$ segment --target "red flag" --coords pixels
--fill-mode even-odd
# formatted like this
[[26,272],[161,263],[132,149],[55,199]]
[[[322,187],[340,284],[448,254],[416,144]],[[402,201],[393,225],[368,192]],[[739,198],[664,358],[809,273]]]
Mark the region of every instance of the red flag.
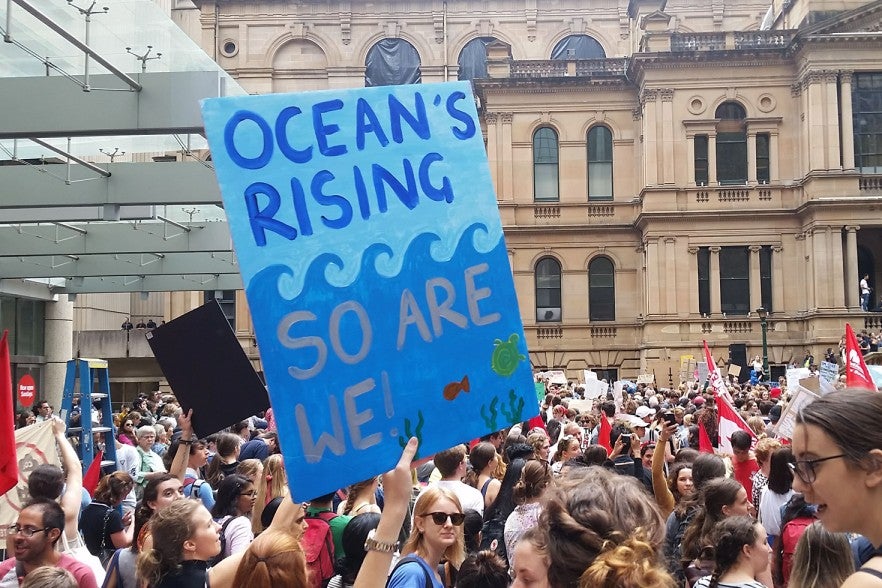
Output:
[[93,460],[88,469],[83,477],[83,487],[92,497],[101,477],[101,462],[103,458],[103,451],[99,451],[94,457]]
[[528,427],[526,432],[524,432],[525,435],[531,430],[535,428],[540,428],[546,430],[545,422],[542,420],[541,416],[538,415],[528,420]]
[[4,330],[3,334],[0,338],[0,445],[3,449],[0,453],[0,495],[4,495],[17,485],[19,476],[14,428],[14,418],[11,365],[8,344],[8,332]]
[[714,391],[715,397],[722,397],[731,403],[732,399],[718,367],[710,352],[706,341],[703,341],[704,345],[705,358],[708,368],[710,386]]
[[877,388],[873,381],[865,362],[853,330],[850,324],[846,323],[846,385],[850,387],[866,389],[877,391]]
[[732,448],[730,440],[732,433],[740,429],[748,433],[755,442],[756,435],[729,402],[725,398],[717,397],[717,404],[719,419],[718,429],[719,431],[719,442],[718,446],[723,453],[732,454]]
[[608,419],[605,414],[601,414],[600,421],[600,426],[598,436],[598,444],[606,449],[608,455],[612,454],[612,447],[610,442],[611,426]]
[[714,449],[706,429],[703,423],[699,423],[699,451],[707,453],[714,453]]

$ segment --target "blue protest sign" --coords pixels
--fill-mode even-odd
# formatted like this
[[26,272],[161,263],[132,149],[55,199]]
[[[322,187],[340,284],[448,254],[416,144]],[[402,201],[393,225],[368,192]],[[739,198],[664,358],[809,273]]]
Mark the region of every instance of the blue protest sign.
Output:
[[409,436],[419,436],[422,457],[535,415],[539,412],[507,253],[473,97],[468,82],[211,99],[203,102],[203,118],[251,313],[294,498],[310,499],[392,468]]

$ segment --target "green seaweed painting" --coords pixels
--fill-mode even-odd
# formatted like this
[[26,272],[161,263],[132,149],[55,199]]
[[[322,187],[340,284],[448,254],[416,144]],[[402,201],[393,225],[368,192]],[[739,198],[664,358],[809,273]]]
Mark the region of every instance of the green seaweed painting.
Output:
[[[423,441],[422,434],[422,429],[425,423],[424,416],[420,409],[418,412],[418,420],[415,428],[411,428],[412,424],[410,418],[405,418],[405,436],[398,435],[398,441],[403,450],[404,448],[411,437],[417,437],[417,438],[421,447]],[[419,449],[414,457],[417,458],[419,453]]]

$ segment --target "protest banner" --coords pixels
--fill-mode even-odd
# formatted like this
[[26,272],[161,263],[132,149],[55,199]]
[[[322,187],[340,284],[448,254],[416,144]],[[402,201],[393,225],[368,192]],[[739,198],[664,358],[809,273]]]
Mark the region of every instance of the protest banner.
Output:
[[568,381],[564,371],[562,370],[550,370],[545,372],[544,371],[545,376],[550,384],[563,385],[567,385]]
[[[55,439],[53,431],[53,422],[48,420],[15,430],[15,458],[18,463],[18,482],[16,486],[4,494],[0,500],[0,540],[6,539],[8,526],[16,522],[21,506],[29,500],[27,480],[33,469],[39,465],[47,463],[60,466],[60,461],[56,450]],[[10,451],[5,447],[3,451]]]
[[587,383],[588,381],[593,380],[598,380],[598,376],[597,373],[591,370],[583,370],[583,381]]
[[411,435],[420,438],[419,458],[461,442],[530,418],[539,412],[508,256],[470,83],[456,82],[211,99],[202,102],[203,119],[255,330],[294,498],[304,501],[391,469]]

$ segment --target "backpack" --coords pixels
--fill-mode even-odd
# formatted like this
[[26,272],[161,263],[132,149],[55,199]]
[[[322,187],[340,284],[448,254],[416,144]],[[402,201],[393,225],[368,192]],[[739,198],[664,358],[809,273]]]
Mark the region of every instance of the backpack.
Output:
[[334,564],[335,558],[334,543],[329,521],[337,517],[336,513],[329,511],[325,511],[306,517],[307,527],[301,540],[306,561],[310,588],[323,588],[327,586],[331,578],[335,575]]
[[218,554],[207,561],[208,567],[212,567],[227,557],[226,552],[227,543],[225,535],[228,525],[237,517],[231,516],[222,524],[220,531],[220,550]]
[[788,582],[792,566],[792,561],[796,548],[797,542],[807,527],[817,520],[813,517],[800,516],[786,523],[781,532],[781,563],[782,575],[785,583]]
[[183,493],[186,497],[201,500],[200,493],[201,488],[205,481],[203,480],[191,477],[184,478]]
[[433,588],[434,584],[427,570],[419,562],[419,558],[412,554],[401,558],[396,564],[389,574],[387,578],[385,586],[388,587],[390,582],[392,579],[396,570],[403,565],[409,563],[415,563],[419,565],[424,574],[425,580],[425,588]]

